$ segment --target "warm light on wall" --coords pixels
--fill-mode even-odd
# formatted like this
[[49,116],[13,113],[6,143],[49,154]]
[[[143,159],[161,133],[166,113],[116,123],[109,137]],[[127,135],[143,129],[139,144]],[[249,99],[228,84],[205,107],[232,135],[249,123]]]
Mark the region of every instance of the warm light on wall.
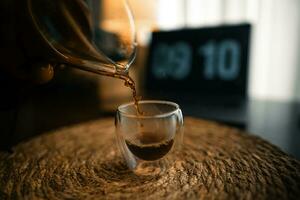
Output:
[[[147,45],[149,41],[151,32],[157,27],[157,13],[159,5],[158,4],[158,0],[142,0],[144,1],[136,0],[128,0],[134,16],[138,39],[140,45]],[[103,26],[107,28],[107,30],[113,30],[113,31],[117,30],[121,31],[126,28],[127,24],[126,20],[122,20],[123,16],[120,16],[121,11],[119,5],[120,1],[102,0],[103,11],[102,14],[103,18],[102,20]]]

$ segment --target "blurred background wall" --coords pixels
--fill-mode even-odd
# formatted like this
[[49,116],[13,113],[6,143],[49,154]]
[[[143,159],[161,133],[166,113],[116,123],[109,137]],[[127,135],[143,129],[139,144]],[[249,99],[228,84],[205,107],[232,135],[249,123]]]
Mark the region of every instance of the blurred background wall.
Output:
[[[150,39],[150,32],[155,29],[164,30],[176,29],[186,27],[197,27],[212,26],[224,24],[233,24],[243,22],[248,22],[252,24],[253,28],[251,46],[249,81],[248,93],[250,98],[283,101],[300,101],[300,41],[299,37],[300,29],[300,0],[171,0],[130,0],[136,19],[140,44],[147,45]],[[112,6],[113,1],[106,1],[106,6]]]

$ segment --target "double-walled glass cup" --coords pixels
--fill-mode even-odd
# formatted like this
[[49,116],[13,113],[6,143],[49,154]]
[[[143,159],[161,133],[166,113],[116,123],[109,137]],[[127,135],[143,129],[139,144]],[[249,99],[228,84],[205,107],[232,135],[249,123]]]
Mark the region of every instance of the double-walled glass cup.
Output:
[[119,148],[129,168],[133,170],[136,174],[143,175],[148,175],[162,173],[167,167],[166,157],[171,156],[175,152],[179,150],[182,144],[183,132],[183,118],[182,113],[178,105],[172,102],[164,101],[146,100],[148,101],[139,101],[139,108],[142,112],[142,114],[138,114],[134,102],[119,106],[116,115],[115,121],[117,140]]

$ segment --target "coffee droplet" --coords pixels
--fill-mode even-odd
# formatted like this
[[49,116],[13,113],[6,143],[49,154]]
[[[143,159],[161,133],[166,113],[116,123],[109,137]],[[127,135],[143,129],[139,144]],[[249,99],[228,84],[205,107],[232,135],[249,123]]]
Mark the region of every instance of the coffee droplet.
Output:
[[54,70],[52,65],[49,63],[42,62],[38,62],[38,63],[33,64],[32,69],[32,78],[35,83],[41,84],[45,83],[49,81],[53,78],[54,74]]

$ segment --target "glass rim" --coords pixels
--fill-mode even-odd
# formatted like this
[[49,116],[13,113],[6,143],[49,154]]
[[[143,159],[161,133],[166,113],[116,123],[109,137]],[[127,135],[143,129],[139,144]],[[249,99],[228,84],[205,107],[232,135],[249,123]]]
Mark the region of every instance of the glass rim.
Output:
[[124,116],[130,118],[148,119],[155,118],[162,118],[170,116],[177,112],[180,109],[178,104],[170,101],[160,100],[142,100],[138,102],[140,103],[138,104],[162,104],[169,105],[174,107],[174,110],[167,112],[154,115],[139,115],[129,114],[121,110],[123,108],[130,106],[134,106],[134,102],[131,102],[123,104],[117,107],[119,108],[116,110]]

